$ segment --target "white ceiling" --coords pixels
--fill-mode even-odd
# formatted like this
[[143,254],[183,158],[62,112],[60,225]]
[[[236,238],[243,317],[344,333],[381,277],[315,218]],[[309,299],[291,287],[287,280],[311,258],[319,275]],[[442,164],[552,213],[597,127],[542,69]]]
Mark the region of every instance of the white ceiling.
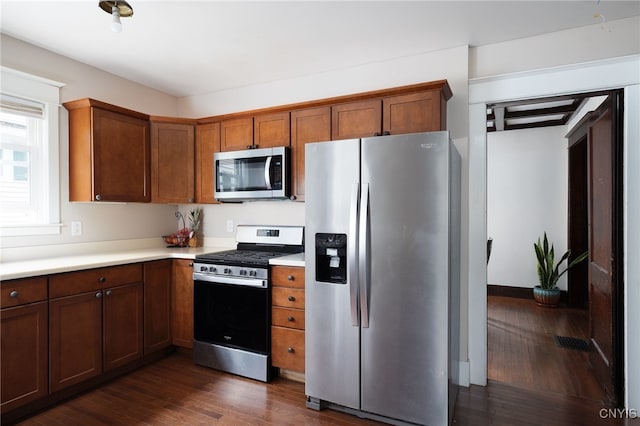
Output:
[[0,0],[0,29],[3,33],[175,96],[188,96],[313,74],[463,45],[478,46],[577,27],[598,24],[603,20],[594,16],[598,12],[607,21],[640,15],[640,1],[493,1],[384,1],[317,2],[307,1],[274,2],[270,1],[168,1],[128,0],[134,10],[134,17],[122,18],[123,32],[115,33],[110,30],[111,16],[98,8],[98,1],[24,1]]

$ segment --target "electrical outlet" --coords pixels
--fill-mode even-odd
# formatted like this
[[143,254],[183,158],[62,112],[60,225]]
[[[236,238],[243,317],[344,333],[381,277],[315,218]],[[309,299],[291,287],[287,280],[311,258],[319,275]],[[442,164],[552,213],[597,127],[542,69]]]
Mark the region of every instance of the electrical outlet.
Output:
[[81,236],[82,234],[82,222],[80,221],[75,221],[71,222],[71,235],[74,236]]
[[227,219],[226,224],[226,231],[232,233],[234,230],[234,224],[232,219]]

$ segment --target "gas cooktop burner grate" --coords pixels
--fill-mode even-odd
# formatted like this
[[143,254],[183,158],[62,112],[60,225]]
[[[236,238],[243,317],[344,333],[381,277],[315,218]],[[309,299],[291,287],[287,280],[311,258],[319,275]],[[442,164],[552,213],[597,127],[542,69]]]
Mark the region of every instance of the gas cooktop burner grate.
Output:
[[260,265],[268,265],[269,260],[272,258],[286,255],[288,253],[274,252],[267,252],[248,250],[230,250],[226,251],[206,254],[196,256],[196,260],[201,261],[214,262],[222,264],[235,265],[251,264]]

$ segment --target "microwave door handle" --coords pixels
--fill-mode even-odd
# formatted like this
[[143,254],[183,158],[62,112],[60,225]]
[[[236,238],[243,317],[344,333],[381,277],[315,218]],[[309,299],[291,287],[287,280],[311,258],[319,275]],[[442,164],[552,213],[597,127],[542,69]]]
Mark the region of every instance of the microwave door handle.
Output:
[[272,189],[271,178],[271,168],[272,156],[268,156],[267,158],[266,156],[265,169],[265,176],[264,174],[267,191]]

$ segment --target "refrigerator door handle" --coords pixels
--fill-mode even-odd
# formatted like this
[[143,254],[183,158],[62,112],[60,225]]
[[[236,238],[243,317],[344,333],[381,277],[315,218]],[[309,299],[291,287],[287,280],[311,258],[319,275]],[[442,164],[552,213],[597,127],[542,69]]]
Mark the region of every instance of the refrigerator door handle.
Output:
[[360,186],[359,183],[353,183],[350,204],[349,231],[350,238],[348,242],[348,260],[350,303],[351,321],[353,326],[359,326],[359,315],[358,296],[359,282],[357,258],[358,258],[358,226]]
[[362,184],[359,217],[358,251],[359,261],[358,273],[360,284],[360,305],[362,328],[369,328],[369,321],[368,290],[369,286],[368,279],[368,244],[369,196],[369,183]]

